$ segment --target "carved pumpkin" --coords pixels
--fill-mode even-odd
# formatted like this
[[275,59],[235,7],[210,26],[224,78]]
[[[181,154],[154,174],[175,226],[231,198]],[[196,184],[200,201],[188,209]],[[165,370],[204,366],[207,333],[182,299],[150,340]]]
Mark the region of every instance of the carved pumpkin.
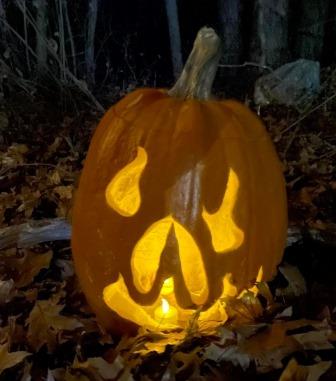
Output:
[[286,234],[286,206],[285,187],[281,167],[272,143],[259,119],[245,106],[235,101],[207,100],[218,62],[218,38],[212,29],[204,28],[199,33],[192,53],[180,79],[171,91],[148,89],[134,91],[110,109],[99,124],[91,143],[75,200],[72,244],[76,270],[89,303],[102,323],[108,328],[115,329],[119,321],[117,316],[139,325],[162,329],[185,326],[194,312],[200,310],[199,321],[214,324],[226,320],[226,312],[220,300],[223,296],[235,296],[256,282],[271,279],[282,256]]

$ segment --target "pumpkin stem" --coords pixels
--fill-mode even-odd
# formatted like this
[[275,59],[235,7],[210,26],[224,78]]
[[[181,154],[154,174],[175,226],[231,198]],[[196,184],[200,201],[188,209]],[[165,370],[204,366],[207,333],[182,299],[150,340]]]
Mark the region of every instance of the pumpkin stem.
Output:
[[193,48],[189,56],[182,72],[175,85],[167,92],[171,96],[186,99],[191,99],[206,100],[210,98],[213,83],[221,54],[221,43],[220,39],[216,33],[212,28],[204,27],[200,29],[194,42]]

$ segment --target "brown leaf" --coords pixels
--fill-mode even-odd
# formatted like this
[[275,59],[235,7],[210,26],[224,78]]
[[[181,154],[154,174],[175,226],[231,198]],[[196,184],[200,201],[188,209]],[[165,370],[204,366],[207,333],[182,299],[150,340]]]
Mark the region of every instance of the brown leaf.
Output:
[[73,191],[74,187],[72,185],[69,185],[65,186],[58,186],[54,188],[54,192],[61,198],[59,199],[66,199],[70,200],[72,199]]
[[224,298],[225,308],[228,314],[229,318],[234,319],[238,322],[243,323],[250,322],[261,316],[264,310],[259,300],[256,295],[252,291],[246,290],[238,298],[234,298],[228,297]]
[[15,282],[16,287],[20,288],[29,285],[39,273],[43,268],[49,268],[50,263],[53,254],[51,250],[42,254],[37,254],[32,252],[28,252],[23,263],[20,264],[19,271],[20,269],[19,275]]
[[295,359],[291,359],[287,366],[281,375],[279,381],[318,381],[323,374],[331,367],[332,363],[331,361],[326,361],[320,362],[316,364],[308,366],[299,365]]
[[83,369],[87,369],[96,372],[104,379],[114,379],[118,377],[123,372],[125,368],[125,364],[123,359],[121,356],[117,356],[112,364],[108,362],[101,357],[97,357],[89,358],[85,362],[81,362],[75,361],[72,368]]
[[0,280],[0,305],[2,305],[10,301],[15,295],[16,294],[15,287],[13,279],[12,279],[4,281]]
[[297,297],[303,295],[307,293],[307,288],[306,283],[304,278],[297,267],[290,265],[286,263],[279,267],[279,270],[284,276],[288,282],[288,287],[276,290],[276,296],[293,296]]
[[305,350],[321,350],[334,349],[334,346],[329,342],[329,338],[332,332],[330,329],[324,329],[326,330],[313,331],[292,335],[295,340],[300,343]]
[[30,353],[25,351],[21,351],[13,352],[9,353],[7,344],[2,344],[4,345],[0,345],[0,374],[6,369],[10,368],[16,365],[24,360]]
[[29,325],[27,338],[29,342],[35,350],[39,350],[44,344],[48,345],[49,350],[52,350],[57,342],[57,335],[62,331],[71,331],[83,326],[77,319],[64,316],[60,314],[64,307],[53,300],[42,301],[37,301],[28,318],[27,322]]

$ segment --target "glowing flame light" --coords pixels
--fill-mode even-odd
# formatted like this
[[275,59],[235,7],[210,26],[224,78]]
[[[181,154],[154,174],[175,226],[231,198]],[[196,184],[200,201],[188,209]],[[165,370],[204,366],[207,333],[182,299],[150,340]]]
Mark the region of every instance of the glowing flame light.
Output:
[[163,297],[161,303],[163,304],[161,305],[163,314],[167,314],[169,312],[170,308],[169,302],[165,299]]

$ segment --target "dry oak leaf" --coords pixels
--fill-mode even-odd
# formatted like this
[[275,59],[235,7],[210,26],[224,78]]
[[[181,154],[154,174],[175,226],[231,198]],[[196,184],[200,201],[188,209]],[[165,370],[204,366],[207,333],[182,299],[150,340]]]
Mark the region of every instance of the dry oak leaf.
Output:
[[332,363],[331,361],[323,361],[313,365],[305,366],[299,365],[295,359],[291,359],[287,366],[281,375],[279,381],[318,381],[323,374],[331,367]]
[[8,346],[6,342],[5,344],[1,345],[0,346],[0,374],[6,369],[10,368],[18,364],[24,360],[30,353],[25,351],[9,352],[8,351]]
[[[258,373],[265,373],[275,369],[279,369],[283,366],[282,361],[285,357],[296,351],[306,348],[329,348],[331,344],[327,341],[330,340],[331,330],[322,323],[316,324],[316,322],[302,319],[302,320],[283,322],[275,322],[271,325],[264,325],[264,329],[258,330],[256,334],[246,336],[240,332],[250,331],[250,329],[242,329],[241,327],[235,332],[238,333],[236,342],[229,340],[224,342],[213,342],[206,348],[203,358],[217,361],[230,361],[235,365],[239,365],[246,370],[253,361]],[[306,326],[310,326],[321,331],[314,331],[303,334],[291,335],[286,332]]]
[[48,370],[48,377],[46,381],[103,381],[100,377],[96,377],[92,379],[92,378],[78,370],[77,371],[73,371],[70,369],[57,368],[52,370],[52,371]]
[[89,358],[84,362],[79,362],[75,360],[74,365],[73,363],[73,368],[78,369],[83,369],[88,370],[94,373],[98,373],[100,377],[104,380],[112,380],[116,379],[120,380],[121,378],[124,380],[133,381],[133,378],[130,373],[129,369],[125,365],[125,361],[119,354],[112,363],[107,362],[106,360],[101,357],[95,357]]
[[307,288],[305,280],[298,268],[294,266],[285,263],[281,266],[279,266],[279,271],[281,272],[288,282],[288,286],[284,288],[278,289],[276,291],[276,296],[292,296],[296,297],[301,296],[307,293]]
[[83,326],[81,322],[74,318],[67,317],[60,314],[64,307],[64,306],[56,304],[55,301],[49,300],[40,300],[42,301],[37,301],[27,320],[28,325],[29,325],[27,337],[29,342],[35,350],[39,350],[44,344],[48,344],[48,349],[52,350],[55,346],[58,340],[57,336],[63,331],[72,331]]
[[0,280],[0,305],[2,305],[8,302],[15,296],[16,292],[14,283],[13,279],[8,279],[10,280]]
[[16,287],[20,288],[29,285],[39,273],[43,268],[49,268],[50,263],[53,254],[51,250],[47,252],[42,254],[37,254],[32,252],[28,252],[23,261],[17,269],[19,271],[19,275],[15,282]]
[[125,339],[125,346],[128,346],[129,352],[137,353],[143,356],[151,352],[163,353],[166,349],[167,345],[172,345],[176,346],[184,342],[185,338],[185,331],[173,331],[165,333],[163,332],[150,332],[140,328],[138,334],[135,338],[128,338],[128,344]]

